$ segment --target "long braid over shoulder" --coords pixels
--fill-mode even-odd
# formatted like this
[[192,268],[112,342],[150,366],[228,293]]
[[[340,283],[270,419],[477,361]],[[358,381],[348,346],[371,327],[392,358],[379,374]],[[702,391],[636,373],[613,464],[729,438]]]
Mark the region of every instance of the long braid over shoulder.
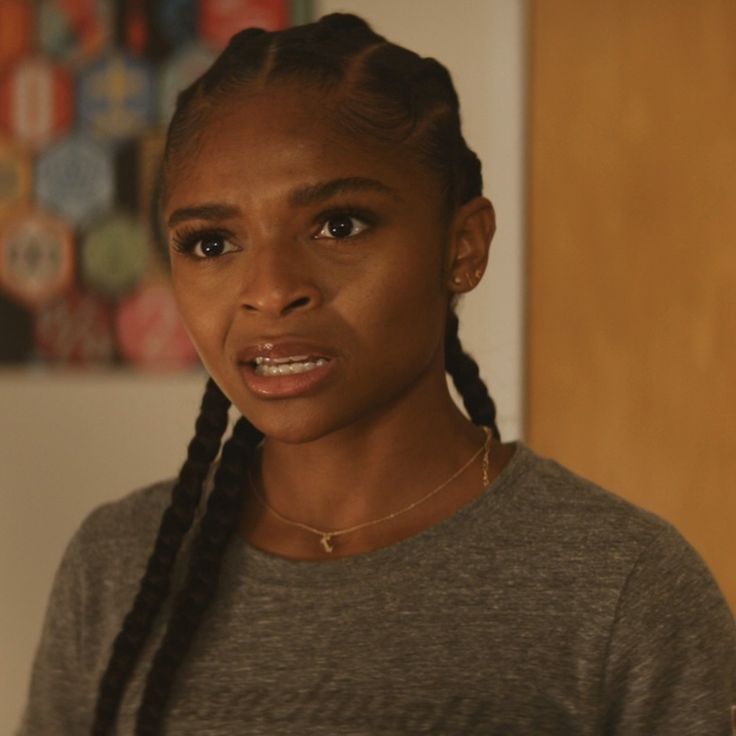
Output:
[[159,733],[165,707],[176,671],[186,655],[205,612],[216,590],[220,564],[228,542],[240,519],[244,496],[244,479],[263,435],[242,417],[235,425],[232,437],[225,443],[199,534],[194,544],[187,580],[175,600],[173,610],[162,642],[155,656],[147,678],[141,705],[138,712],[136,734],[154,736]]
[[[333,13],[313,23],[276,32],[248,29],[236,34],[211,68],[179,96],[166,140],[161,195],[165,201],[168,176],[185,171],[188,154],[196,151],[204,129],[227,101],[272,84],[293,83],[311,87],[324,97],[319,113],[343,134],[361,140],[370,139],[399,148],[402,156],[412,156],[436,175],[444,193],[447,216],[482,192],[481,165],[462,136],[458,100],[450,75],[440,63],[388,42],[357,16]],[[175,595],[172,613],[161,644],[149,672],[137,720],[136,734],[160,734],[171,686],[216,589],[219,566],[229,540],[238,522],[246,487],[245,478],[262,435],[245,419],[240,419],[224,448],[205,514],[193,542],[189,570],[183,588]],[[98,736],[112,729],[125,687],[169,587],[168,579],[182,538],[173,543],[157,543],[137,599],[116,640],[109,666],[101,681],[94,732]],[[495,408],[473,360],[463,352],[458,335],[458,319],[450,308],[446,332],[446,367],[461,395],[472,421],[490,426],[496,438]],[[194,490],[186,490],[187,506],[175,488],[173,504],[165,514],[159,539],[168,539],[168,518],[176,519],[183,535],[190,526],[195,505]],[[208,468],[218,452],[210,443],[194,478],[187,469],[187,488],[200,491]],[[210,383],[203,404],[214,402],[217,389]],[[202,442],[199,428],[192,444]]]
[[462,398],[466,409],[472,421],[476,424],[490,427],[493,437],[497,440],[501,439],[500,434],[496,421],[496,408],[484,382],[481,378],[478,365],[471,356],[463,351],[458,334],[459,320],[454,312],[449,310],[445,338],[445,368],[452,378],[455,386]]
[[173,487],[171,502],[163,514],[157,537],[136,597],[113,644],[111,657],[100,681],[93,730],[94,735],[107,733],[117,714],[126,684],[135,666],[155,618],[168,594],[175,560],[185,535],[190,528],[200,501],[205,478],[220,449],[222,435],[227,427],[229,402],[213,381],[209,379],[195,426],[195,435],[189,444],[187,458]]

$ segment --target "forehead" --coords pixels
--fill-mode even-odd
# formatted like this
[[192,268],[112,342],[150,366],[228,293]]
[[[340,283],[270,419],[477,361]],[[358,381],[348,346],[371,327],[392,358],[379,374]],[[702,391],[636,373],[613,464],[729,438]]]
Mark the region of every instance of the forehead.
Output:
[[166,176],[166,209],[185,198],[233,195],[244,190],[264,193],[334,178],[359,177],[378,179],[391,188],[411,192],[414,197],[439,197],[439,185],[427,168],[416,161],[413,149],[407,143],[384,143],[369,135],[349,134],[336,123],[336,101],[323,91],[291,85],[271,85],[266,89],[209,101],[191,140],[172,152]]

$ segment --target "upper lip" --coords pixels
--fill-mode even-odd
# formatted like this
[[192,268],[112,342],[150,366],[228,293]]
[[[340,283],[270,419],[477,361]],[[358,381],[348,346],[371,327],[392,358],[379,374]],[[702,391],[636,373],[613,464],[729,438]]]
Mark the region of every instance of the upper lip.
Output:
[[291,358],[319,358],[330,359],[335,356],[334,350],[328,347],[312,341],[301,338],[264,338],[238,351],[235,356],[238,363],[252,363],[258,358],[262,358],[275,360]]

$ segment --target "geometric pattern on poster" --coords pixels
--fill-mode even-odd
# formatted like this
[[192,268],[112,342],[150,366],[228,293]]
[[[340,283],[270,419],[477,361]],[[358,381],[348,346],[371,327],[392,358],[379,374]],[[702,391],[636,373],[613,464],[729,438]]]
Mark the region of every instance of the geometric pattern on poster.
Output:
[[114,196],[114,172],[112,154],[107,148],[79,134],[65,138],[42,154],[38,160],[36,183],[36,196],[41,205],[67,219],[74,225],[89,225],[112,207]]
[[121,297],[138,284],[144,276],[151,252],[148,246],[147,231],[137,219],[122,213],[115,213],[91,229],[81,246],[80,265],[85,281],[93,291],[107,297]]
[[44,57],[25,57],[12,67],[0,81],[0,125],[21,144],[37,150],[45,146],[68,130],[73,118],[73,101],[71,79],[68,72],[62,65],[52,63]]
[[197,360],[197,354],[183,324],[176,305],[172,291],[167,284],[160,281],[153,281],[142,285],[119,303],[115,318],[116,331],[120,350],[126,360],[138,366],[147,368],[154,367],[181,368],[194,364]]
[[63,293],[73,282],[74,251],[73,232],[62,219],[38,210],[17,215],[0,223],[0,287],[7,294],[33,309],[37,308]]
[[154,81],[152,67],[143,61],[119,52],[114,52],[96,61],[81,73],[78,84],[78,118],[83,129],[92,136],[116,140],[135,137],[155,121]]
[[36,345],[39,356],[49,361],[82,365],[113,362],[116,351],[113,331],[111,306],[103,300],[91,294],[76,291],[72,291],[43,307],[37,316],[35,329]]

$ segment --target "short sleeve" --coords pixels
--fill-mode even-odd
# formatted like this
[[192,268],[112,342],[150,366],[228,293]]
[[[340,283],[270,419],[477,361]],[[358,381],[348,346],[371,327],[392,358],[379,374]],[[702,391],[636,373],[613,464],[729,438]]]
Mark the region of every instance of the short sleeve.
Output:
[[82,641],[82,624],[85,619],[85,595],[83,573],[83,529],[80,529],[69,543],[56,573],[47,607],[41,637],[33,663],[28,700],[17,736],[67,736],[83,734],[89,731],[89,706],[84,695],[89,691],[88,674],[83,664]]
[[604,680],[607,708],[605,733],[614,736],[731,736],[731,706],[736,700],[736,628],[732,614],[711,574],[700,557],[674,529],[668,527],[643,551],[632,570],[621,594],[610,640]]

